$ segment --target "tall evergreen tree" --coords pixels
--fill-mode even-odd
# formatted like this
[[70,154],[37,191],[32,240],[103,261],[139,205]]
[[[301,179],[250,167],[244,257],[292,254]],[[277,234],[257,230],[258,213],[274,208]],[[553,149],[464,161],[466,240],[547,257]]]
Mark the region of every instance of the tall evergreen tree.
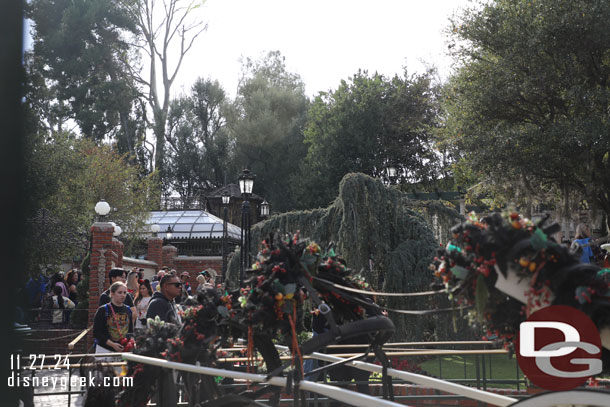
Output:
[[198,79],[192,87],[190,95],[183,96],[172,101],[170,107],[166,137],[167,148],[166,163],[166,175],[163,179],[165,193],[176,192],[180,195],[182,202],[187,205],[197,196],[223,185],[227,176],[236,173],[232,169],[230,144],[226,129],[224,112],[227,101],[225,93],[218,81]]
[[285,62],[279,51],[267,53],[265,58],[258,61],[247,60],[244,66],[244,74],[232,112],[228,117],[228,125],[232,139],[235,144],[235,163],[242,168],[247,168],[256,174],[255,192],[264,197],[271,203],[272,209],[281,212],[293,209],[296,204],[291,189],[292,177],[297,173],[298,165],[307,152],[303,142],[303,128],[309,103],[304,93],[304,86],[300,77],[286,70]]
[[26,58],[28,78],[28,89],[26,101],[40,122],[41,128],[57,132],[64,131],[69,120],[75,121],[84,136],[98,142],[108,138],[117,140],[123,151],[133,152],[135,148],[135,128],[131,115],[134,100],[138,93],[128,72],[128,65],[133,63],[130,47],[125,40],[127,33],[135,31],[135,24],[127,15],[121,2],[106,0],[63,0],[51,1],[34,0],[28,4],[27,15],[33,22],[33,50]]

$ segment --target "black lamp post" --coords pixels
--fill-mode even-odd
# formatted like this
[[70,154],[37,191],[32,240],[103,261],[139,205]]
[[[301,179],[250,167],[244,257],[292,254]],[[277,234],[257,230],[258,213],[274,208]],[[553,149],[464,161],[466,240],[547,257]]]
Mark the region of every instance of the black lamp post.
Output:
[[262,219],[266,219],[269,215],[269,203],[265,200],[261,203],[260,208],[260,214]]
[[252,193],[255,176],[247,169],[244,169],[242,173],[238,178],[240,190],[243,199],[242,208],[241,231],[241,247],[240,254],[241,258],[240,277],[240,287],[243,286],[245,270],[248,266],[249,261],[250,243],[250,205],[248,198]]
[[225,191],[222,196],[223,212],[223,226],[222,249],[222,261],[221,284],[224,283],[225,273],[226,275],[227,263],[226,249],[227,231],[227,223],[228,209],[228,205],[230,201],[230,195]]
[[173,235],[173,231],[170,225],[168,225],[166,232],[166,234],[165,239],[167,244],[170,244],[170,239],[171,239]]

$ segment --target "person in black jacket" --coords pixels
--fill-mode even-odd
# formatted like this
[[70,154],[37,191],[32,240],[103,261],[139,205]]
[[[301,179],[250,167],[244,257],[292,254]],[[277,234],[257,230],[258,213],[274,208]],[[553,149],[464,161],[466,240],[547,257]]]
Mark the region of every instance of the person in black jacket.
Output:
[[120,282],[114,282],[109,289],[110,293],[110,302],[99,307],[94,318],[93,334],[96,342],[96,353],[119,352],[126,351],[125,346],[126,341],[133,335],[133,317],[131,309],[125,305],[125,299],[128,297],[126,284]]
[[177,276],[168,274],[163,277],[160,282],[160,292],[155,292],[151,300],[147,311],[146,318],[155,318],[157,315],[162,320],[166,322],[177,323],[182,323],[174,300],[181,295],[182,284]]
[[[110,282],[110,286],[116,282],[120,282],[125,283],[125,270],[120,268],[114,268],[109,271],[108,275]],[[101,306],[110,302],[110,288],[101,294],[99,298],[99,305]],[[125,305],[130,307],[134,307],[133,299],[128,292],[125,301]]]

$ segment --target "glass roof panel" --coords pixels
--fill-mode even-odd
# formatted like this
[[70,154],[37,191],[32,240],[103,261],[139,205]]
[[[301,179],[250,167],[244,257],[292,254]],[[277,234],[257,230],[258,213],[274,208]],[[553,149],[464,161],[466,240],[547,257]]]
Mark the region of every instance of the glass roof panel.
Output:
[[194,217],[182,217],[178,219],[176,223],[181,224],[189,223],[192,224],[196,222],[200,218]]
[[194,226],[193,224],[192,232],[203,232],[208,230],[207,227],[207,225],[203,224],[195,224]]
[[193,225],[187,224],[188,225],[180,224],[175,224],[177,225],[173,226],[173,231],[176,232],[190,232],[191,230],[191,226]]

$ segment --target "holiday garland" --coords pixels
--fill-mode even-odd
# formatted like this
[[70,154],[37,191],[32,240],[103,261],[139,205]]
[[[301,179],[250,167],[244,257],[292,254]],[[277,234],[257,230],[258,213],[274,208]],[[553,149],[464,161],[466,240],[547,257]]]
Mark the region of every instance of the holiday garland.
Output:
[[[608,271],[589,264],[581,264],[568,248],[555,242],[550,236],[558,231],[558,225],[545,226],[546,218],[536,223],[513,212],[502,215],[494,214],[478,220],[474,214],[470,215],[467,221],[453,228],[452,233],[453,240],[443,249],[439,251],[430,267],[439,282],[445,286],[450,298],[458,305],[474,305],[469,314],[471,325],[486,327],[488,339],[499,338],[507,345],[511,344],[522,322],[533,312],[547,305],[567,305],[579,309],[589,316],[600,330],[610,325],[610,295]],[[514,298],[508,298],[504,287],[508,284]]]

